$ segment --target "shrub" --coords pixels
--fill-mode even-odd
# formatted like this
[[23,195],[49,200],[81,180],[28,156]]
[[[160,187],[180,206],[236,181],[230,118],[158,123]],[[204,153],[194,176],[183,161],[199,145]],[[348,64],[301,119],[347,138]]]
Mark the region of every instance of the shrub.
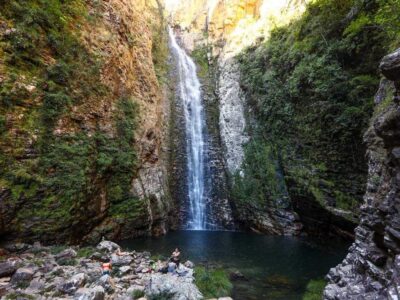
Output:
[[316,280],[311,280],[307,285],[305,294],[304,294],[302,299],[305,300],[321,300],[323,297],[323,291],[326,285],[326,282],[322,279],[318,279]]
[[141,298],[145,296],[145,294],[143,290],[134,290],[132,293],[132,295],[133,299],[137,299]]
[[64,245],[55,245],[57,246],[53,246],[50,248],[50,252],[52,255],[56,255],[60,253],[66,249],[68,247]]
[[83,258],[87,258],[91,256],[96,250],[92,247],[82,247],[84,248],[79,248],[77,252],[78,257]]
[[230,282],[228,274],[222,269],[214,269],[210,270],[204,267],[195,267],[195,274],[196,284],[201,292],[205,298],[217,298],[226,296],[230,296],[233,286],[231,282]]

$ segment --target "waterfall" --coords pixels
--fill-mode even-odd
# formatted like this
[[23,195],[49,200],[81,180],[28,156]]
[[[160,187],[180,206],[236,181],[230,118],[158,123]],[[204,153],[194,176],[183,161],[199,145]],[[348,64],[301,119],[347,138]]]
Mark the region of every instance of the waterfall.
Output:
[[197,75],[195,63],[178,44],[173,30],[169,27],[169,34],[171,43],[171,47],[177,59],[177,67],[179,78],[178,92],[184,107],[185,127],[186,132],[187,172],[188,195],[189,201],[189,214],[187,223],[185,227],[192,230],[201,230],[208,229],[207,227],[205,184],[205,133],[204,135],[205,121],[201,91],[201,86]]

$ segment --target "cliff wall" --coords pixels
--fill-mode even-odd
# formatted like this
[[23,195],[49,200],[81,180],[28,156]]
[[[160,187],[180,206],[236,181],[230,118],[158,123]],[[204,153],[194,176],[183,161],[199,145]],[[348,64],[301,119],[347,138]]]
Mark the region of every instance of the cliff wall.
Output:
[[367,152],[369,169],[367,189],[361,211],[360,223],[356,230],[356,238],[346,257],[340,265],[330,270],[328,277],[329,283],[324,292],[324,299],[352,299],[361,295],[365,299],[397,299],[400,295],[399,291],[400,251],[399,244],[400,240],[399,215],[399,154],[400,138],[399,134],[400,124],[399,104],[400,60],[400,48],[383,59],[379,67],[386,78],[382,80],[381,85],[375,99],[376,106],[375,115],[364,138],[368,146]]
[[95,242],[103,236],[114,239],[143,235],[164,233],[168,227],[171,202],[167,185],[165,145],[168,112],[166,98],[161,81],[167,54],[167,43],[162,9],[156,1],[111,0],[107,1],[33,1],[3,1],[0,5],[0,97],[1,104],[0,113],[1,140],[0,145],[0,235],[6,238],[20,238],[53,242]]

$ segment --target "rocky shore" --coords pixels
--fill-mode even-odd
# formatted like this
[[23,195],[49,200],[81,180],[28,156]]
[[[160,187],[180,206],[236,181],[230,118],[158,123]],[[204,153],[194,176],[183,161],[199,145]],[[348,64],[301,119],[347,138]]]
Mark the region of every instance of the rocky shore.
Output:
[[[103,241],[94,248],[65,247],[61,246],[47,247],[37,243],[33,245],[23,244],[16,244],[6,245],[0,249],[0,299],[68,299],[91,300],[116,299],[122,300],[137,299],[146,300],[157,299],[190,300],[203,299],[203,296],[195,284],[193,264],[189,261],[181,264],[174,274],[170,273],[163,274],[159,271],[167,266],[167,261],[152,260],[149,252],[126,252],[118,253],[119,245],[109,241]],[[110,259],[113,267],[110,275],[102,275],[102,263]],[[225,300],[232,298],[219,298]]]

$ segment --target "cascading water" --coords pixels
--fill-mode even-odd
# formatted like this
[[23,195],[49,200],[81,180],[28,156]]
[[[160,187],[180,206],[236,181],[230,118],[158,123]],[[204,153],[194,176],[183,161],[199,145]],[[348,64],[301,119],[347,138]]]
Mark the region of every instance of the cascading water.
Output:
[[201,86],[197,75],[195,63],[178,44],[173,30],[169,27],[169,34],[171,43],[171,47],[177,59],[177,68],[179,76],[179,95],[183,104],[184,110],[187,145],[187,162],[189,210],[189,214],[187,223],[185,227],[192,230],[201,230],[208,229],[207,223],[206,208],[205,183],[205,139],[204,135],[205,121],[201,93]]

